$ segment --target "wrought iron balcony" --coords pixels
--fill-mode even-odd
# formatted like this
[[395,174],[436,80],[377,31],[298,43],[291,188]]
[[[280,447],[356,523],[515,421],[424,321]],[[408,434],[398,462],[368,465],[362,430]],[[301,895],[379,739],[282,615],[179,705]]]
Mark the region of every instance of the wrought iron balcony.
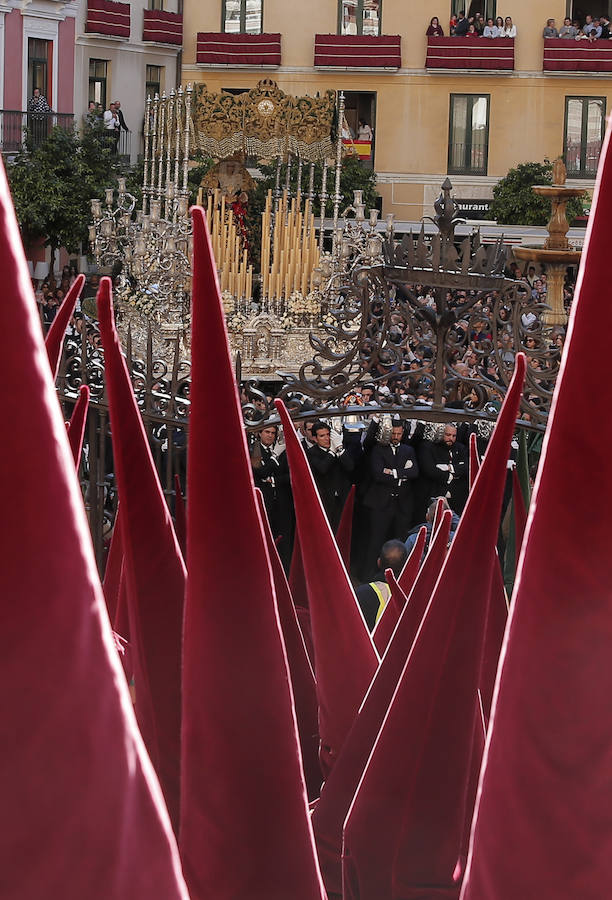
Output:
[[57,126],[66,130],[72,130],[74,123],[74,115],[70,113],[40,112],[31,112],[15,110],[0,110],[0,152],[5,153],[17,153],[26,146],[26,135],[29,135],[29,146],[34,149],[44,140],[48,137],[53,127]]
[[452,174],[483,176],[487,174],[487,145],[486,140],[476,140],[471,143],[462,143],[454,142],[449,145],[448,172]]

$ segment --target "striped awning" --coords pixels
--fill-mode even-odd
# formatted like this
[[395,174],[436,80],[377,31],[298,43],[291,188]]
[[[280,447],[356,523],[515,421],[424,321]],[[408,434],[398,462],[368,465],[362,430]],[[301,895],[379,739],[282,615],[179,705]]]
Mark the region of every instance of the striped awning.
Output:
[[130,35],[130,4],[118,2],[114,0],[88,0],[87,7],[87,15],[85,29],[86,33],[94,33],[129,39]]
[[392,68],[396,69],[401,67],[401,39],[399,35],[384,35],[380,36],[360,35],[335,35],[315,34],[315,54],[314,63],[315,67],[370,68]]
[[429,36],[427,45],[426,68],[431,69],[446,69],[509,70],[514,70],[514,38],[483,38],[441,37]]
[[271,34],[224,33],[206,33],[198,32],[197,37],[197,45],[196,62],[200,64],[215,65],[273,66],[281,66],[281,33]]
[[143,41],[177,45],[182,45],[183,25],[183,16],[179,13],[171,12],[160,10],[151,10],[145,9],[143,12]]
[[605,72],[612,72],[612,40],[595,40],[591,42],[587,40],[563,39],[548,38],[544,40],[543,65],[543,71]]

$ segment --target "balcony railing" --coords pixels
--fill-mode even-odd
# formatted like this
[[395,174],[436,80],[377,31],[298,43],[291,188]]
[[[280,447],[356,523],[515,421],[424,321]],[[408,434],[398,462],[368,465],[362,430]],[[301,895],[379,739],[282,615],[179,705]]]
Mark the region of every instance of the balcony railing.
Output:
[[131,144],[132,132],[121,129],[119,135],[118,148],[118,155],[129,160],[131,156]]
[[594,179],[596,177],[602,145],[601,140],[590,141],[585,144],[570,141],[567,142],[565,150],[565,160],[567,171],[567,176],[575,178],[590,178]]
[[58,126],[66,130],[72,130],[74,123],[74,114],[49,112],[32,112],[9,110],[0,110],[0,152],[5,153],[14,153],[20,151],[26,144],[26,131],[29,136],[29,145],[33,150],[44,140],[48,137],[53,127]]
[[544,39],[543,66],[543,71],[601,72],[612,72],[612,41],[608,40],[581,40],[548,38]]
[[182,14],[161,10],[145,10],[143,12],[143,41],[168,44],[181,46],[183,37],[183,19]]
[[87,7],[87,15],[85,29],[86,33],[96,33],[124,39],[130,39],[130,3],[118,2],[114,0],[88,0]]
[[514,38],[499,38],[493,39],[483,38],[441,37],[429,36],[427,44],[426,69],[434,69],[510,71],[514,69]]
[[482,176],[487,174],[487,145],[482,143],[474,143],[470,144],[462,143],[452,143],[449,148],[449,153],[448,174],[456,174]]
[[315,34],[315,42],[314,63],[315,67],[328,68],[387,68],[396,69],[401,67],[401,39],[399,35],[341,35]]
[[278,67],[281,63],[281,33],[264,34],[201,32],[197,34],[196,63],[206,65],[272,67]]

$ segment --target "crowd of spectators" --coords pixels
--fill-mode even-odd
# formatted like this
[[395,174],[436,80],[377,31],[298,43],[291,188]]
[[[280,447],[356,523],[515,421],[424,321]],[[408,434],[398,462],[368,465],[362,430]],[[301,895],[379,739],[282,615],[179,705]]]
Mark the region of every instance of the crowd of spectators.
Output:
[[128,133],[129,129],[126,123],[123,112],[121,108],[121,100],[115,100],[110,102],[108,108],[104,111],[101,104],[92,100],[89,102],[88,109],[85,119],[87,124],[92,127],[99,126],[103,128],[108,141],[108,144],[113,154],[118,152],[121,131]]
[[[449,34],[453,37],[466,37],[477,38],[481,37],[489,39],[500,38],[516,38],[517,30],[510,16],[504,18],[499,16],[495,19],[490,17],[486,19],[478,12],[466,19],[465,10],[460,10],[457,15],[453,15],[449,23]],[[446,36],[437,16],[433,16],[426,32],[426,36]]]
[[587,14],[583,25],[577,20],[573,20],[569,17],[565,17],[563,26],[557,31],[555,18],[549,18],[543,30],[543,37],[593,41],[600,39],[607,40],[612,37],[610,26],[610,18],[604,14],[598,17]]
[[[315,402],[302,398],[300,412],[312,410],[312,417],[297,427],[333,531],[338,527],[343,504],[352,484],[356,484],[356,507],[352,573],[358,582],[374,579],[382,544],[389,540],[414,543],[415,529],[426,521],[432,498],[443,497],[458,517],[467,499],[469,434],[475,431],[482,455],[490,433],[474,424],[436,425],[418,419],[418,409],[431,407],[433,397],[435,336],[418,316],[408,326],[398,297],[391,299],[390,323],[400,352],[390,366],[379,361],[371,367],[372,382],[355,387],[344,401],[349,410],[344,418],[327,421]],[[565,338],[563,326],[543,329],[539,304],[546,304],[547,277],[530,264],[523,270],[514,261],[506,274],[520,281],[520,345],[516,347],[516,323],[511,321],[512,311],[494,290],[474,299],[474,291],[447,291],[445,301],[447,311],[471,305],[465,319],[458,318],[452,329],[451,346],[445,361],[446,408],[465,411],[482,409],[483,396],[498,410],[503,398],[502,384],[507,380],[518,350],[524,350],[528,359],[527,398],[536,410],[544,401],[535,386],[552,392]],[[262,489],[275,537],[282,536],[278,549],[287,565],[290,558],[294,524],[288,464],[282,434],[275,426],[267,425],[250,440],[255,483]],[[412,294],[418,304],[436,310],[436,292],[425,285],[412,285]],[[392,420],[393,408],[413,404],[417,409],[415,418]],[[565,288],[565,301],[568,308],[573,294],[573,278],[569,270]],[[387,415],[372,409],[379,401],[389,405]],[[266,403],[260,402],[262,420],[266,415]],[[486,379],[487,387],[484,396],[481,379]],[[507,368],[505,381],[501,376],[501,367]]]
[[[64,265],[58,280],[52,273],[41,281],[32,281],[35,296],[44,332],[46,333],[54,319],[60,306],[78,274],[76,264]],[[66,332],[67,339],[81,338],[84,332],[88,348],[88,355],[97,352],[100,342],[96,320],[87,313],[83,307],[82,300],[95,297],[99,283],[99,275],[91,274],[87,280],[82,297],[76,301],[74,312],[69,322]]]
[[[517,29],[510,16],[485,19],[482,13],[477,12],[472,16],[466,17],[465,10],[460,10],[457,14],[452,16],[449,23],[449,35],[453,37],[484,38],[488,39],[505,38],[516,38]],[[610,18],[606,15],[594,16],[587,14],[583,23],[565,16],[563,26],[557,30],[555,18],[549,18],[543,30],[543,37],[593,41],[601,39],[606,40],[612,37]],[[427,36],[445,37],[445,33],[438,17],[433,16],[426,31]]]

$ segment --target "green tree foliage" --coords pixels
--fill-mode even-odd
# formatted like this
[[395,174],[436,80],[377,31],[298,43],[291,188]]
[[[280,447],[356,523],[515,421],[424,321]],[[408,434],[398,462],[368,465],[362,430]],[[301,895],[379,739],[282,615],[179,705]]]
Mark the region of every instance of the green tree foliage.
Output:
[[[340,188],[341,199],[340,212],[352,204],[354,190],[363,190],[363,200],[367,211],[376,206],[378,195],[376,189],[376,173],[365,166],[356,157],[346,156],[343,160],[341,169]],[[265,207],[267,192],[271,189],[274,195],[276,176],[276,164],[259,166],[265,178],[258,181],[255,190],[250,192],[246,220],[249,233],[250,256],[256,270],[260,267],[261,215]],[[319,217],[319,197],[322,184],[322,165],[316,164],[314,176],[314,214]],[[328,168],[326,191],[330,199],[335,189],[335,167]],[[307,195],[309,188],[309,164],[305,163],[302,170],[302,192]],[[294,196],[297,189],[297,164],[293,161],[290,175],[291,191]],[[282,190],[286,184],[286,165],[281,166],[280,184]],[[332,199],[327,200],[327,217],[331,217],[333,208]]]
[[[545,226],[549,220],[551,210],[550,201],[535,194],[532,190],[533,185],[552,184],[552,165],[548,163],[534,163],[521,164],[511,169],[506,176],[499,181],[493,190],[493,199],[488,218],[496,220],[499,224]],[[569,201],[567,208],[567,217],[570,222],[583,212],[582,200],[578,198]]]
[[71,253],[78,253],[87,238],[87,231],[91,218],[90,200],[94,197],[102,198],[105,187],[112,186],[116,179],[117,163],[111,152],[101,124],[95,123],[85,127],[81,137],[75,131],[54,127],[45,141],[32,148],[27,139],[25,147],[8,167],[7,172],[17,216],[24,242],[42,239],[51,250],[53,264],[57,250],[63,246]]

